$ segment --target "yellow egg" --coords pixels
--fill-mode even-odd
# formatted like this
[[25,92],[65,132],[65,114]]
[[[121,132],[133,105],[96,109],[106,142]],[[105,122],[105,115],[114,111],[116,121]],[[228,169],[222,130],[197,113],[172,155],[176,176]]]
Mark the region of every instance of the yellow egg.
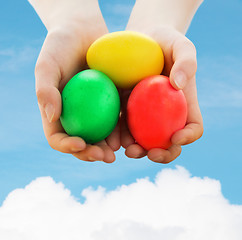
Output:
[[89,48],[87,54],[87,63],[90,68],[98,70],[109,76],[113,81],[117,87],[124,88],[130,88],[132,87],[144,78],[149,76],[161,74],[164,64],[164,58],[163,53],[158,43],[151,38],[143,34],[131,31],[120,31],[107,34],[96,40]]

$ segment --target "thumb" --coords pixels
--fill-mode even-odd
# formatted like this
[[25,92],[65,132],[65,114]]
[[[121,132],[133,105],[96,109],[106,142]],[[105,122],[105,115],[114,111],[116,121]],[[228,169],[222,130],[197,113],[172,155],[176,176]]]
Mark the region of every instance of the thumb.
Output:
[[57,121],[60,118],[62,106],[61,101],[61,97],[60,93],[57,88],[56,88],[52,86],[40,86],[42,87],[38,88],[36,92],[39,105],[41,111],[44,111],[46,117],[50,123],[53,122]]
[[59,87],[59,83],[61,79],[61,73],[60,69],[58,65],[52,56],[49,50],[48,37],[47,37],[44,44],[36,64],[35,70],[36,88],[36,93],[38,101],[39,106],[42,113],[44,112],[46,117],[49,122],[55,122],[60,118],[62,106],[61,95],[58,89]]
[[176,41],[173,46],[173,56],[172,54],[174,64],[173,65],[170,74],[170,81],[173,87],[177,89],[182,89],[186,86],[187,82],[195,76],[197,70],[196,49],[192,42],[189,40],[184,36],[183,36]]

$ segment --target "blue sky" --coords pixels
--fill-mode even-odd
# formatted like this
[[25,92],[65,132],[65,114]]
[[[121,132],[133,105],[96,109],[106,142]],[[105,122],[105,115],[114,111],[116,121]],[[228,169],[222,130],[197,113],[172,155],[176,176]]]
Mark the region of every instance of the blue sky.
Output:
[[[198,141],[183,148],[182,154],[177,160],[170,164],[164,165],[154,163],[145,158],[139,160],[129,159],[125,157],[122,149],[117,152],[117,161],[111,165],[100,163],[88,163],[80,161],[71,156],[54,151],[49,146],[44,136],[34,88],[34,68],[37,57],[46,34],[45,28],[32,8],[27,1],[11,0],[2,2],[0,10],[0,146],[0,205],[9,193],[16,188],[22,188],[37,177],[50,176],[57,182],[62,182],[72,193],[76,198],[81,198],[80,192],[84,188],[91,186],[95,189],[100,185],[110,190],[120,185],[132,183],[138,178],[148,177],[152,180],[161,169],[173,168],[177,165],[183,166],[190,171],[192,175],[200,177],[208,176],[221,182],[223,195],[233,204],[242,204],[242,191],[241,187],[242,177],[241,137],[242,133],[242,77],[241,73],[242,65],[242,35],[241,24],[242,0],[236,0],[227,1],[223,0],[205,1],[196,14],[187,34],[197,47],[198,59],[197,85],[200,105],[204,120],[205,131],[203,137]],[[102,0],[100,5],[110,31],[123,30],[134,1],[114,1]]]

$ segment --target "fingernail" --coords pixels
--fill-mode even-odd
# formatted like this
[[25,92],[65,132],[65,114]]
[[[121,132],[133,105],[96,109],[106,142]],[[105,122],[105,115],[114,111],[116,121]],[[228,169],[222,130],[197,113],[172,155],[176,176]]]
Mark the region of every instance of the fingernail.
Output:
[[164,157],[162,156],[158,156],[158,157],[153,159],[153,161],[158,162],[163,162],[164,161]]
[[96,159],[92,157],[88,157],[88,160],[93,161],[102,161],[100,159]]
[[174,81],[176,85],[179,89],[183,89],[185,87],[186,83],[186,78],[185,74],[181,71],[180,71],[176,73],[174,79]]
[[52,104],[48,103],[45,107],[45,110],[44,108],[48,121],[51,123],[53,119],[55,111],[54,106]]

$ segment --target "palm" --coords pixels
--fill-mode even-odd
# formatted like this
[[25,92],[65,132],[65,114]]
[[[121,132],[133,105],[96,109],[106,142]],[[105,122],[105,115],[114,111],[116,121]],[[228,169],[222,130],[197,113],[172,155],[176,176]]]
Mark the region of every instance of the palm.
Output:
[[[117,128],[113,132],[108,139],[100,142],[95,145],[90,145],[85,143],[84,140],[78,137],[71,137],[66,134],[61,124],[59,119],[61,112],[61,97],[60,93],[70,78],[78,72],[86,68],[86,62],[85,58],[88,47],[94,40],[107,32],[107,28],[103,21],[99,21],[96,31],[92,27],[91,30],[85,29],[80,29],[64,28],[49,32],[45,41],[36,66],[36,90],[41,112],[44,131],[47,139],[51,147],[59,151],[72,154],[79,159],[89,161],[102,160],[109,163],[115,160],[114,150],[117,150],[120,146],[119,136]],[[51,102],[55,110],[50,122],[45,110],[45,104]],[[100,22],[103,22],[102,26],[100,28]]]
[[[174,75],[177,71],[184,70],[184,67],[188,78],[188,82],[183,90],[188,105],[188,113],[186,125],[184,129],[176,132],[172,137],[171,140],[173,144],[168,150],[160,149],[152,149],[148,152],[135,142],[128,129],[126,121],[126,114],[123,113],[121,137],[121,143],[126,149],[126,156],[133,158],[139,158],[147,155],[152,160],[158,162],[167,163],[173,160],[179,156],[181,152],[181,145],[188,144],[198,139],[202,134],[203,129],[202,124],[202,118],[197,99],[196,83],[195,79],[196,65],[196,56],[194,59],[195,49],[191,42],[181,34],[174,30],[169,28],[157,28],[156,30],[147,32],[144,33],[151,35],[160,45],[164,53],[165,59],[165,66],[162,74],[169,76],[174,87],[176,87],[174,80]],[[128,96],[127,91],[124,95],[124,105],[126,105]],[[127,106],[123,106],[124,109]]]

